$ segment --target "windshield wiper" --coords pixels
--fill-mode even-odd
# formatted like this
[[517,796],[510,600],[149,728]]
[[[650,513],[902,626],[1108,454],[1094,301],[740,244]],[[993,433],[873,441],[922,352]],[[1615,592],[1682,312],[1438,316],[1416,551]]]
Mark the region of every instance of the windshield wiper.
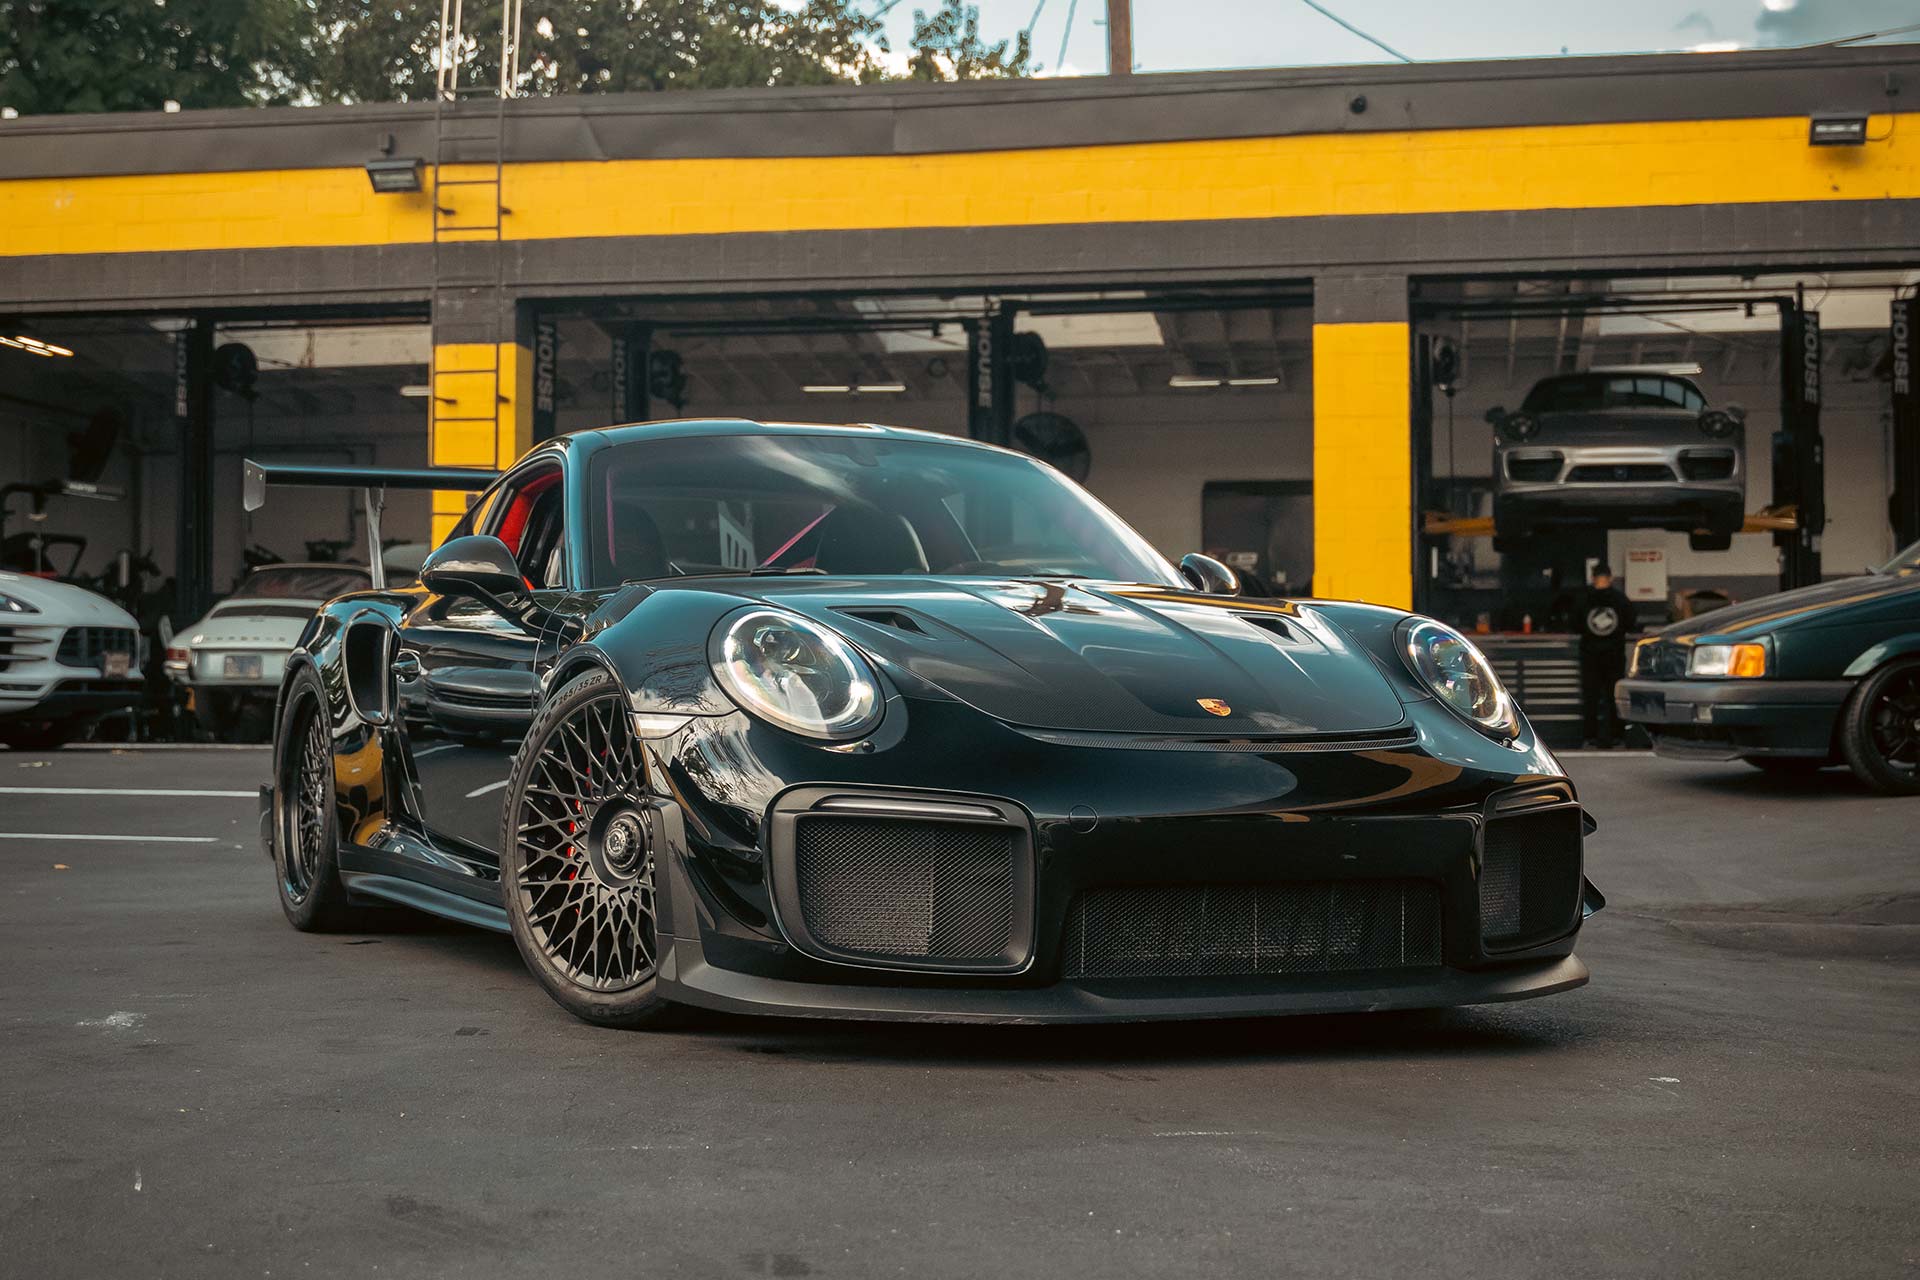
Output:
[[746,576],[818,575],[825,575],[826,571],[816,567],[794,567],[761,565],[747,571]]

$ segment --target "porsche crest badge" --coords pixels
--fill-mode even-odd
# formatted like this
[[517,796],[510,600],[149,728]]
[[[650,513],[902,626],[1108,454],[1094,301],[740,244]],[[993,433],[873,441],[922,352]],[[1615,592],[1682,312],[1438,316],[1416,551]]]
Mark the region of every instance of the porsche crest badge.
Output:
[[1233,714],[1231,706],[1223,700],[1215,698],[1201,698],[1196,700],[1198,705],[1204,710],[1213,715],[1223,717]]

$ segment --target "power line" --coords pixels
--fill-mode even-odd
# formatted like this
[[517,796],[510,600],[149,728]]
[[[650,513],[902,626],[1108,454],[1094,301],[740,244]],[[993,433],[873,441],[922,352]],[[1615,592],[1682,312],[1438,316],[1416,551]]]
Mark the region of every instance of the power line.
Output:
[[1034,29],[1047,6],[1048,0],[1038,0],[1032,15],[1023,32],[1030,39]]
[[1070,0],[1066,22],[1059,53],[1054,66],[1054,71],[1057,75],[1065,62],[1066,54],[1072,31],[1072,26],[1077,8],[1077,0]]
[[1402,62],[1411,63],[1415,60],[1393,48],[1382,41],[1348,22],[1326,8],[1315,0],[1301,0],[1309,7],[1346,30],[1382,50]]

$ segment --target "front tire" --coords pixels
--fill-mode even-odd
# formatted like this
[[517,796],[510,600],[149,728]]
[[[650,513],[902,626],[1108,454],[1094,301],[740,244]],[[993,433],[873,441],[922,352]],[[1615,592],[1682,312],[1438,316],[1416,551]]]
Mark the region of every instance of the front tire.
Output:
[[1861,781],[1885,794],[1906,795],[1920,794],[1920,658],[1907,658],[1888,663],[1862,680],[1849,699],[1843,712],[1839,737],[1847,763]]
[[338,874],[338,830],[331,719],[322,682],[311,666],[301,666],[291,680],[278,725],[275,800],[271,832],[274,867],[281,906],[289,922],[303,933],[351,930],[362,923],[364,913],[351,905]]
[[653,816],[645,804],[646,762],[623,695],[611,676],[597,669],[572,680],[536,718],[517,757],[503,812],[501,891],[513,938],[528,968],[556,1002],[578,1018],[597,1025],[627,1029],[660,1027],[674,1021],[681,1010],[659,995]]

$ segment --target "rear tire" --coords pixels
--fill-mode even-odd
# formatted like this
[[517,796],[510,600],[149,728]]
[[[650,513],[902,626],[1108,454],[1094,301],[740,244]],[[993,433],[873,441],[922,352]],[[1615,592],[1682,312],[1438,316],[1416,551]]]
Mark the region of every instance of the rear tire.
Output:
[[293,927],[304,932],[351,931],[364,925],[369,914],[351,905],[338,874],[338,816],[335,796],[331,720],[321,679],[310,666],[301,666],[291,680],[278,725],[275,800],[270,829],[275,877],[281,907]]
[[1848,700],[1842,715],[1839,737],[1847,764],[1861,781],[1885,794],[1904,795],[1920,794],[1920,658],[1904,658],[1886,664],[1861,681]]
[[647,765],[620,687],[607,673],[596,669],[571,680],[534,721],[517,756],[503,811],[501,886],[512,935],[528,969],[559,1005],[586,1022],[619,1029],[661,1028],[679,1020],[683,1011],[659,995],[653,826],[645,795]]

